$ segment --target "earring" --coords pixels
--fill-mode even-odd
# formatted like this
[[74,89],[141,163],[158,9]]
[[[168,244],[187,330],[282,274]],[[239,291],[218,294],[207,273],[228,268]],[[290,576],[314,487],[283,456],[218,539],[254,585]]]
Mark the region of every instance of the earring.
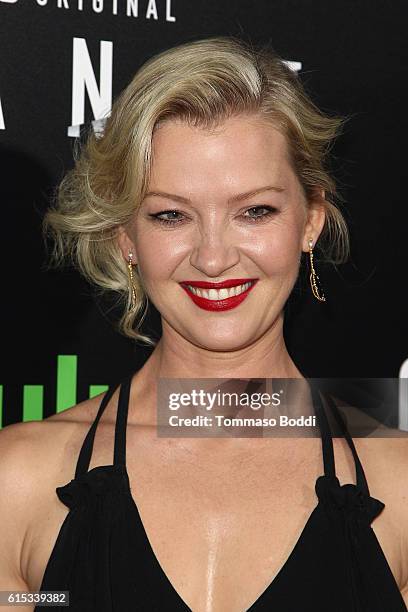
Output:
[[311,286],[312,292],[316,299],[320,301],[325,302],[326,298],[322,289],[320,281],[318,276],[316,273],[313,263],[313,240],[309,238],[309,249],[310,271],[311,269],[309,278]]
[[136,306],[136,294],[134,281],[133,266],[133,255],[132,251],[129,251],[128,254],[128,264],[127,264],[129,280],[129,287],[131,291],[131,309],[133,310]]

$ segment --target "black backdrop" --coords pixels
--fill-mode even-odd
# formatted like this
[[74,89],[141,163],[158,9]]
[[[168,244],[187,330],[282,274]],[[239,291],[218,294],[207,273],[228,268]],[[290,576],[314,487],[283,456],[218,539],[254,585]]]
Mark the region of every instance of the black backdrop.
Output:
[[[296,298],[290,305],[285,331],[288,347],[299,369],[314,377],[396,377],[408,353],[407,330],[406,254],[407,202],[403,182],[405,178],[407,120],[407,58],[406,29],[408,6],[405,1],[319,0],[237,0],[153,1],[97,0],[0,0],[1,48],[0,77],[0,119],[2,258],[2,425],[29,418],[31,400],[34,414],[46,416],[90,395],[89,385],[112,385],[129,370],[138,368],[151,351],[115,333],[109,299],[96,302],[91,289],[73,270],[49,271],[44,267],[45,251],[40,232],[42,216],[55,185],[71,166],[75,139],[67,133],[72,122],[73,52],[74,42],[89,54],[96,84],[109,89],[109,61],[105,59],[103,80],[100,76],[101,40],[105,54],[112,52],[112,97],[123,89],[139,66],[152,54],[181,42],[212,35],[237,35],[255,42],[270,42],[286,60],[301,63],[300,77],[318,105],[325,110],[352,117],[333,150],[332,168],[346,202],[344,212],[352,235],[352,260],[337,269],[320,265],[318,270],[329,302],[322,307],[311,295],[305,278],[300,280]],[[159,335],[161,321],[153,310],[143,329]],[[84,123],[95,119],[90,96],[85,92]],[[64,377],[72,378],[69,390],[57,370],[58,356],[77,356],[70,359],[60,358],[60,368],[67,367]]]

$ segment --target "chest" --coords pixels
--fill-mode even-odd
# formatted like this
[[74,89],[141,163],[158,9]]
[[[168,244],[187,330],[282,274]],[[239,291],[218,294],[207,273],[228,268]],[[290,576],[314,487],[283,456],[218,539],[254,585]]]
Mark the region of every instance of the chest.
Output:
[[[138,435],[136,443],[131,433],[128,440],[127,467],[133,499],[137,507],[146,540],[165,575],[184,601],[194,610],[245,610],[258,598],[287,563],[317,503],[314,487],[316,478],[322,473],[319,441],[308,440],[309,447],[289,453],[292,440],[283,444],[279,452],[265,446],[239,453],[226,453],[215,447],[200,452],[188,446],[170,444]],[[66,513],[57,499],[56,505],[32,536],[32,548],[36,550],[30,561],[32,588],[39,588],[41,577],[60,526]],[[397,574],[400,561],[395,541],[387,535],[388,531],[379,525],[382,547]],[[353,481],[352,470],[340,460],[339,469],[348,483]],[[95,453],[94,465],[109,464],[110,454]],[[135,549],[135,566],[138,561]]]
[[171,460],[164,451],[160,465],[146,453],[143,470],[137,461],[129,461],[129,474],[132,491],[148,538],[155,554],[169,579],[186,601],[196,604],[193,609],[206,609],[206,601],[223,603],[233,601],[250,603],[268,583],[283,565],[316,503],[313,476],[308,485],[284,482],[278,467],[262,461],[242,457],[232,462],[215,456],[199,458],[182,452]]

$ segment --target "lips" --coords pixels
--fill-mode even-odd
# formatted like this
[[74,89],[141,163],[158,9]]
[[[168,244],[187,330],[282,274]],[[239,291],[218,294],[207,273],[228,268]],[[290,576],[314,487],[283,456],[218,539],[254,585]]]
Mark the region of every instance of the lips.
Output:
[[240,278],[236,279],[230,279],[220,282],[194,281],[187,280],[180,283],[182,286],[187,285],[200,288],[208,289],[212,288],[216,289],[227,288],[244,284],[248,282],[254,282],[258,279],[254,278]]
[[[212,311],[222,311],[231,309],[239,305],[244,300],[255,285],[258,279],[247,279],[230,279],[219,283],[215,283],[203,281],[184,281],[179,284],[195,304],[201,308]],[[237,286],[249,284],[241,293],[220,299],[210,299],[202,295],[194,294],[188,286],[208,291],[214,289],[218,290],[223,289],[227,290]]]

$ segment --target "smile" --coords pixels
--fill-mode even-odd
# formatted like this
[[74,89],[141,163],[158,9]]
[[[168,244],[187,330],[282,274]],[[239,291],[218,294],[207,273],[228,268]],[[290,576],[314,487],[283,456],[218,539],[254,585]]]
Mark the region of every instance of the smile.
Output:
[[249,279],[245,282],[238,282],[246,279],[237,279],[237,281],[232,280],[221,283],[216,283],[198,282],[193,284],[189,284],[184,282],[180,284],[187,294],[196,305],[206,310],[221,311],[228,310],[237,306],[245,299],[258,279]]

